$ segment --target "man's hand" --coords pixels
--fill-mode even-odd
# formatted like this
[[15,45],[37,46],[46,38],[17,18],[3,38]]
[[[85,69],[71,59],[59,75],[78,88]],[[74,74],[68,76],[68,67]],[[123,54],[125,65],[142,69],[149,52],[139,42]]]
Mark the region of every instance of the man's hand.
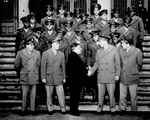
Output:
[[91,70],[89,70],[87,75],[89,76],[93,75],[92,74]]
[[119,76],[115,76],[115,81],[118,81],[119,80]]
[[63,79],[63,83],[67,82],[66,81],[66,79]]
[[42,79],[42,82],[45,83],[46,83],[46,79]]

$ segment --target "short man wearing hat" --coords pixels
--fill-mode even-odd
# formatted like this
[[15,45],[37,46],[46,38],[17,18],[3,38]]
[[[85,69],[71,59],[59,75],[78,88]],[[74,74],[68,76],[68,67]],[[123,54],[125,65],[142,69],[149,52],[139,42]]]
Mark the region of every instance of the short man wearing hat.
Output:
[[47,41],[48,47],[47,46],[46,50],[52,47],[51,46],[50,44],[49,44],[54,37],[58,35],[57,34],[55,30],[54,29],[55,21],[53,19],[49,19],[44,22],[46,23],[44,23],[47,29],[47,30],[42,33],[41,36],[42,39]]
[[53,92],[54,87],[55,87],[58,98],[59,103],[62,114],[65,114],[66,110],[65,105],[65,98],[63,84],[66,80],[65,62],[65,58],[64,53],[62,53],[59,49],[60,42],[58,37],[54,37],[51,42],[51,48],[44,52],[43,52],[42,56],[41,65],[41,78],[43,83],[45,83],[45,85],[47,96],[47,106],[48,112],[50,115],[53,114],[54,109],[53,106],[52,98]]
[[119,80],[120,74],[120,59],[119,55],[118,50],[117,48],[109,44],[109,40],[110,40],[109,36],[106,34],[102,36],[101,35],[99,41],[97,42],[101,47],[97,52],[96,57],[96,61],[94,65],[90,70],[89,68],[88,74],[89,76],[93,74],[97,69],[98,71],[98,76],[97,74],[98,80],[97,78],[98,88],[98,106],[96,112],[96,113],[100,114],[103,109],[104,96],[105,94],[106,89],[107,89],[109,97],[110,103],[110,110],[111,112],[115,112],[116,111],[115,100],[114,94],[115,90],[115,82]]
[[79,104],[80,95],[82,88],[82,87],[84,83],[84,81],[86,77],[86,69],[84,64],[82,60],[79,56],[81,54],[81,50],[82,50],[79,44],[77,43],[73,43],[71,46],[71,52],[68,59],[67,65],[68,77],[67,75],[68,79],[68,80],[70,87],[70,93],[71,91],[70,98],[70,114],[76,116],[80,116],[79,109],[78,110]]
[[119,24],[118,28],[119,27],[120,28],[122,26],[123,22],[122,18],[119,17],[119,10],[117,9],[112,9],[111,17],[113,17],[108,21],[111,22],[115,22]]
[[62,28],[63,23],[65,20],[66,19],[64,13],[65,15],[66,9],[67,7],[63,5],[60,5],[58,8],[57,13],[58,11],[58,14],[56,18],[57,29]]
[[53,28],[56,28],[56,18],[54,16],[54,7],[49,4],[45,6],[45,11],[47,16],[41,19],[42,31],[42,32],[47,30],[47,28],[45,24],[45,21],[53,19],[55,24],[55,27]]
[[20,70],[20,81],[22,92],[22,115],[24,115],[26,114],[27,106],[27,97],[29,92],[30,94],[30,106],[31,114],[34,114],[35,112],[35,107],[36,89],[36,85],[38,84],[39,76],[39,69],[41,57],[40,52],[34,49],[34,47],[33,36],[31,35],[29,36],[28,36],[24,42],[24,44],[25,48],[19,51],[18,52],[15,61],[15,65],[18,70]]
[[100,30],[101,31],[101,35],[106,34],[106,33],[109,34],[110,32],[110,30],[107,18],[108,10],[106,9],[104,9],[99,12],[101,13],[99,13],[101,17],[101,21],[96,24],[95,27],[95,28]]
[[131,100],[131,111],[137,111],[137,94],[138,84],[140,81],[139,76],[139,72],[142,66],[142,54],[141,50],[133,46],[133,40],[128,37],[123,37],[122,41],[121,42],[122,49],[119,49],[119,51],[121,59],[121,72],[122,70],[120,81],[120,97],[119,108],[121,111],[125,111],[127,106],[126,103],[127,89],[129,89],[130,96]]
[[[90,33],[92,37],[92,41],[89,42],[88,47],[88,56],[87,61],[88,69],[89,69],[94,66],[94,64],[96,61],[96,54],[98,49],[99,51],[100,47],[97,43],[98,39],[99,41],[99,36],[100,34],[98,29],[93,29]],[[96,72],[89,78],[90,80],[89,86],[92,90],[93,96],[93,101],[98,101],[98,95],[97,80],[97,72]]]
[[128,8],[129,12],[129,14],[132,18],[132,20],[130,24],[131,27],[135,30],[136,36],[136,41],[134,41],[136,46],[137,47],[141,49],[142,51],[142,42],[144,38],[144,26],[142,18],[141,19],[138,15],[137,17],[137,11],[136,7],[132,6]]
[[20,19],[21,20],[23,24],[23,28],[21,28],[21,29],[17,31],[17,35],[16,42],[17,40],[16,48],[17,46],[17,51],[23,49],[24,48],[23,44],[26,38],[32,34],[32,32],[29,28],[29,17],[27,16],[25,16]]
[[92,11],[93,15],[90,17],[93,19],[93,23],[94,25],[98,23],[100,20],[101,22],[101,18],[99,14],[101,9],[101,5],[99,4],[94,4],[92,7]]
[[118,32],[123,36],[126,36],[130,38],[131,39],[132,39],[134,47],[135,45],[136,47],[136,35],[135,31],[130,25],[130,24],[132,20],[132,18],[128,16],[124,18],[123,21],[123,25],[119,30],[118,28]]
[[31,29],[33,32],[33,36],[35,45],[35,49],[39,51],[40,51],[41,54],[45,51],[48,46],[46,39],[42,39],[41,36],[42,27],[39,23],[39,25],[35,25],[37,26]]

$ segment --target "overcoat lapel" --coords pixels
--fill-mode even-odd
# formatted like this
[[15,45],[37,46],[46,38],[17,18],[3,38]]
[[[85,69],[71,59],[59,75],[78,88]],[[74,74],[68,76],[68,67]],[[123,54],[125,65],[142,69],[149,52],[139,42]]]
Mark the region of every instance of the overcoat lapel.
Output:
[[23,49],[22,52],[28,59],[32,58],[37,52],[35,49],[31,55],[28,53],[27,49]]
[[138,17],[136,15],[133,20],[132,20],[130,24],[132,25],[133,24],[137,21],[138,21]]
[[102,50],[102,54],[101,52],[102,58],[106,56],[108,54],[113,50],[113,48],[110,44],[106,51]]

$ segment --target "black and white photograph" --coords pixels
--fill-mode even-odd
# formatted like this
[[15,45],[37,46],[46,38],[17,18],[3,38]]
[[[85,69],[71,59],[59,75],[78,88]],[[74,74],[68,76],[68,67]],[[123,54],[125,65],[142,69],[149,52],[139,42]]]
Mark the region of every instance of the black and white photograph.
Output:
[[150,0],[0,0],[0,120],[150,120]]

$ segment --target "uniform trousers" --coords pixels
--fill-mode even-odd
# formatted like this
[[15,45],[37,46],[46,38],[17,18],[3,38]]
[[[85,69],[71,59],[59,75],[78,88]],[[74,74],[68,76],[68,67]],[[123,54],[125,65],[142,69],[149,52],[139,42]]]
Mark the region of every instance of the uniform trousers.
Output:
[[101,112],[103,108],[104,97],[106,89],[107,89],[109,95],[110,107],[111,112],[114,112],[116,110],[115,101],[114,93],[115,89],[115,83],[98,83],[98,105],[97,112]]
[[36,85],[21,85],[22,89],[22,100],[23,98],[22,103],[22,111],[25,111],[27,108],[27,99],[28,97],[27,98],[29,92],[30,94],[30,107],[31,111],[35,111],[35,104],[36,90]]
[[49,85],[50,86],[46,85],[45,88],[46,88],[47,100],[47,105],[48,111],[51,111],[49,112],[53,111],[53,101],[52,100],[54,99],[52,99],[54,87],[56,88],[56,92],[58,97],[59,104],[62,112],[63,111],[65,110],[65,97],[64,92],[63,85],[55,85],[57,86]]
[[120,94],[119,109],[121,110],[125,110],[126,108],[126,100],[127,92],[127,88],[129,88],[129,91],[131,99],[131,110],[133,111],[137,111],[137,91],[138,85],[136,84],[131,85],[127,85],[120,83]]

